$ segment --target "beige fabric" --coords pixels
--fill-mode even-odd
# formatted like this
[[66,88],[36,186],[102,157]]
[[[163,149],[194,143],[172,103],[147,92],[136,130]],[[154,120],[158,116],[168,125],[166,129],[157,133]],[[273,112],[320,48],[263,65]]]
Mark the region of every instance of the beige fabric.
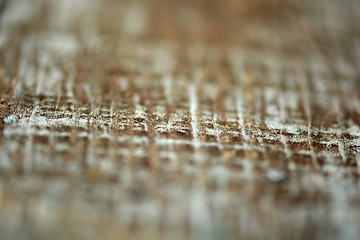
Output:
[[116,1],[112,0],[8,0],[1,14],[0,37],[0,167],[0,239],[357,239],[360,234],[359,166],[360,162],[360,86],[359,68],[360,54],[360,2],[356,0],[283,1],[191,0]]

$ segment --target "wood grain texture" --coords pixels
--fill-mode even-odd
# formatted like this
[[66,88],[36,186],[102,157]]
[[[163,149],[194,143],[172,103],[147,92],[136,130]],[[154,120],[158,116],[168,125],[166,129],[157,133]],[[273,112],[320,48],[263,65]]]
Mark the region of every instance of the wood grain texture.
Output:
[[285,1],[281,0],[183,0],[126,1],[104,0],[12,0],[0,2],[0,239],[337,239],[357,239],[360,234],[360,45],[360,2],[356,0]]

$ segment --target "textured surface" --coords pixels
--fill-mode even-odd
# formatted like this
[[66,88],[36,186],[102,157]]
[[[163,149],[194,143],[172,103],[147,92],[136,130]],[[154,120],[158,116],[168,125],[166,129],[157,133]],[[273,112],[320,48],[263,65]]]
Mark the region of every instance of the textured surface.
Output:
[[360,234],[360,27],[360,2],[356,0],[281,1],[191,0],[186,1],[44,0],[13,0],[1,3],[0,48],[0,239],[305,239],[357,239]]

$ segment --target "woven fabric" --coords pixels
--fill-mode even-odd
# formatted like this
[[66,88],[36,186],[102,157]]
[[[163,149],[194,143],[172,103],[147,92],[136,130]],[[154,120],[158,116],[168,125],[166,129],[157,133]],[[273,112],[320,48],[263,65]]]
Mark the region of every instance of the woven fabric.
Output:
[[13,0],[1,1],[0,40],[0,239],[357,239],[360,234],[360,74],[360,2],[333,0],[304,1],[262,0],[133,1],[97,0]]

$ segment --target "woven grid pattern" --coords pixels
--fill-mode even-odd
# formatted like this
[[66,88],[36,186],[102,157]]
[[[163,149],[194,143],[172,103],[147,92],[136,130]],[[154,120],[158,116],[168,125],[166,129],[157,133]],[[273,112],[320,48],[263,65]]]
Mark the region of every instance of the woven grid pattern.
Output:
[[359,234],[360,212],[359,208],[360,120],[359,69],[360,53],[359,2],[347,1],[347,6],[340,9],[341,1],[305,1],[300,4],[295,1],[200,1],[168,2],[64,0],[58,1],[17,1],[7,1],[1,16],[0,40],[1,84],[0,162],[1,166],[0,199],[0,238],[35,239],[100,239],[240,239],[356,239]]

